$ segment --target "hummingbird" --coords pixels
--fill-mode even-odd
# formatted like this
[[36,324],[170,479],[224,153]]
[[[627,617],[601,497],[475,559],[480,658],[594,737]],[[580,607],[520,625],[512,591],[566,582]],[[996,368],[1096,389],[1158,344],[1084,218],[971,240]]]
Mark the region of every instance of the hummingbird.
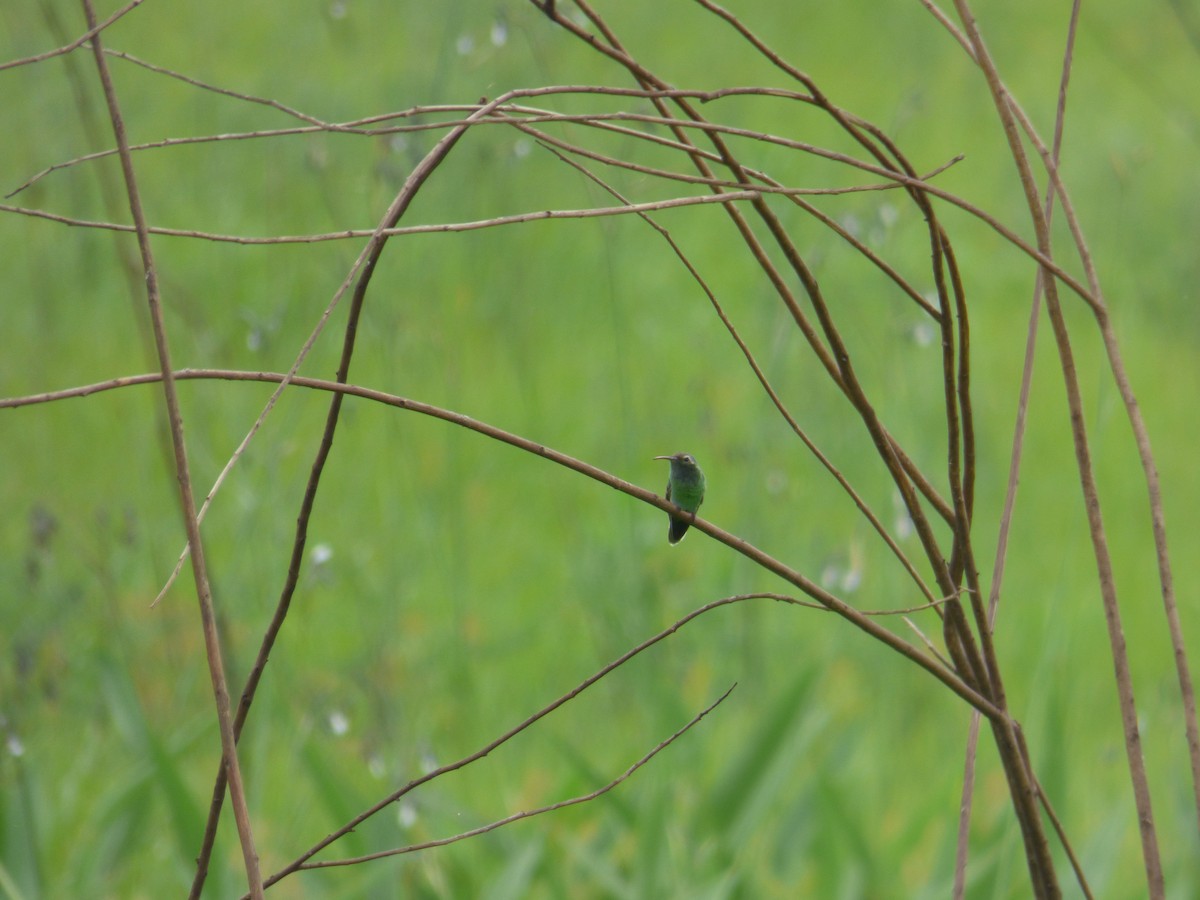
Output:
[[654,459],[666,460],[670,462],[670,472],[666,492],[666,499],[673,502],[684,514],[671,514],[668,536],[670,544],[675,545],[683,538],[704,498],[706,486],[705,476],[692,455],[680,452],[672,456],[658,456]]

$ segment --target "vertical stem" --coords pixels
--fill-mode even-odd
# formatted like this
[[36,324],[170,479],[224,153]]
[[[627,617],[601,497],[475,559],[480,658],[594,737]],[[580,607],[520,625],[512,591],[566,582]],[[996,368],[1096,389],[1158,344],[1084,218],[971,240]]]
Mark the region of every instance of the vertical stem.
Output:
[[[350,306],[336,378],[339,383],[346,383],[356,341],[357,329],[370,282],[388,239],[384,232],[399,222],[419,190],[475,121],[488,117],[511,96],[507,93],[489,103],[485,103],[469,117],[468,122],[455,128],[440,140],[411,173],[387,210],[360,257],[360,265]],[[323,471],[331,451],[344,395],[336,392],[332,398],[297,518],[291,556],[284,586],[241,695],[234,724],[235,739],[240,735],[270,655],[288,613],[299,579],[307,538],[308,529]],[[195,900],[199,897],[206,879],[222,803],[222,772],[218,772],[189,898]]]
[[[1048,271],[1043,270],[1046,306],[1054,334],[1067,395],[1069,416],[1077,464],[1097,569],[1117,684],[1126,751],[1137,811],[1145,871],[1149,895],[1156,900],[1166,895],[1148,781],[1141,745],[1132,681],[1116,592],[1113,572],[1089,448],[1078,380],[1068,331],[1058,298],[1057,283]],[[977,61],[984,73],[1022,182],[1031,217],[1037,233],[1038,249],[1046,257],[1052,256],[1048,223],[1042,211],[1033,177],[1006,92],[966,0],[953,0],[971,42]]]
[[[198,598],[211,682],[215,701],[222,747],[223,768],[228,780],[251,898],[262,900],[263,886],[236,748],[229,697],[204,550],[197,519],[186,448],[183,423],[170,356],[155,265],[128,142],[116,94],[98,32],[90,40],[115,136],[145,276],[148,303],[167,410],[185,528],[192,551],[192,567]],[[82,0],[89,29],[96,29],[97,23],[91,0]]]

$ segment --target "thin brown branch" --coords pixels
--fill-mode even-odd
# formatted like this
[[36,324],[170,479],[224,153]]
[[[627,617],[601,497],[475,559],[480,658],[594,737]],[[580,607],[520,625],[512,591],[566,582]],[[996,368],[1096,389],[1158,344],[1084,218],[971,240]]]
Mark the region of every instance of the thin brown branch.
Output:
[[[631,659],[669,637],[690,622],[717,608],[764,596],[775,599],[773,595],[748,594],[722,598],[704,605],[681,618],[670,626],[628,650],[568,691],[474,752],[455,761],[436,768],[411,781],[360,813],[309,848],[267,879],[268,887],[303,867],[318,853],[358,828],[363,823],[416,789],[447,774],[460,770],[488,756],[509,741],[566,704]],[[718,703],[729,694],[727,690]]]
[[[1126,752],[1137,810],[1148,892],[1156,900],[1164,896],[1165,889],[1151,799],[1142,751],[1132,682],[1111,561],[1087,435],[1078,380],[1067,326],[1059,303],[1057,284],[1053,279],[1045,278],[1046,300],[1067,395],[1070,425],[1091,540],[1100,582],[1101,593],[1117,684]],[[966,0],[954,0],[956,9],[974,49],[976,59],[984,73],[1013,158],[1017,165],[1031,218],[1036,230],[1039,250],[1046,256],[1052,255],[1049,228],[1042,210],[1032,173],[1005,90]],[[1044,853],[1043,866],[1050,867],[1049,855]]]
[[[859,412],[902,496],[936,573],[939,569],[939,553],[901,471],[912,477],[912,471],[895,453],[894,441],[880,439],[884,433],[851,368],[850,357],[837,332],[817,283],[765,201],[754,204],[801,280],[842,370],[848,398]],[[878,161],[881,171],[911,177],[916,173],[892,142],[886,140],[880,130],[833,104],[812,78],[787,62],[732,13],[710,0],[696,0],[699,6],[723,20],[767,60],[803,85],[814,103],[830,115],[844,131]],[[949,478],[957,509],[949,519],[960,537],[959,548],[965,549],[966,524],[970,517],[964,513],[963,491],[959,465],[959,420],[956,414],[952,318],[942,271],[943,259],[953,262],[949,244],[922,189],[910,185],[909,193],[928,222],[934,261],[933,270],[938,293],[946,366],[947,413],[950,445]],[[959,322],[965,338],[966,313],[960,284],[954,279]],[[965,388],[965,363],[959,367],[961,388]],[[965,392],[961,394],[964,410],[970,409]],[[952,590],[949,580],[941,582],[944,591]],[[969,644],[971,635],[961,635],[959,639]],[[977,594],[977,585],[971,585],[973,599]],[[869,138],[876,137],[882,146]]]
[[[1053,805],[1036,776],[1031,776],[1039,803],[1045,811],[1075,874],[1077,883],[1086,900],[1095,900],[1080,861],[1061,821]],[[1018,736],[1021,752],[1026,761],[1027,766],[1032,773],[1032,764],[1029,759],[1028,750],[1022,729],[1018,725],[1015,729]]]
[[[956,600],[947,605],[943,635],[958,671],[1003,708],[1006,702],[979,592],[979,584],[970,547],[969,533],[973,475],[973,440],[971,436],[965,303],[948,239],[938,224],[924,191],[915,188],[909,193],[928,221],[941,314],[944,377],[948,434],[948,473],[954,506],[955,546],[949,566],[943,570],[937,546],[915,503],[910,489],[877,432],[871,408],[848,369],[849,357],[840,346],[832,321],[818,293],[809,284],[797,254],[793,267],[803,282],[834,352],[845,366],[850,399],[864,421],[904,500],[943,590],[951,593],[962,571],[966,571],[970,600],[983,652],[981,659],[972,633]],[[1039,895],[1055,896],[1056,890],[1026,766],[1020,755],[1012,728],[1004,722],[993,721],[993,731],[1011,789],[1013,804],[1025,838],[1032,882]],[[912,168],[879,130],[861,127],[824,96],[811,78],[785,62],[730,13],[708,0],[698,0],[700,5],[724,19],[769,60],[801,82],[821,107],[885,167],[890,167],[889,156],[911,176]],[[956,361],[953,349],[955,334],[943,265],[949,266],[963,356]],[[786,254],[791,246],[772,220],[767,220]],[[868,139],[868,133],[878,139],[887,152]]]
[[[879,454],[902,495],[910,517],[935,570],[943,593],[951,593],[949,579],[939,571],[937,544],[912,487],[916,484],[932,503],[940,499],[930,484],[890,437],[863,394],[850,363],[849,355],[830,317],[819,284],[765,200],[761,198],[751,203],[758,219],[765,224],[814,309],[821,331],[820,335],[801,308],[796,295],[739,208],[731,203],[723,207],[744,243],[833,383],[842,391],[863,420]],[[671,116],[665,99],[656,97],[651,100],[701,175],[710,179],[713,174],[703,151],[693,145],[687,133],[686,122],[699,126],[720,158],[720,164],[732,171],[737,182],[749,182],[749,176],[724,140],[720,129],[713,128],[684,97],[670,98],[684,118]],[[574,3],[605,37],[604,43],[549,6],[541,7],[556,23],[626,69],[644,89],[663,89],[667,85],[628,54],[600,16],[583,0]],[[886,177],[895,177],[894,170],[858,162],[858,167],[875,168]]]
[[[948,668],[953,668],[953,664],[937,646],[911,618],[905,616],[904,621],[911,631],[915,633],[932,657],[936,658],[940,663]],[[939,604],[946,602],[952,598],[945,598],[938,600]]]
[[[802,194],[809,196],[860,192],[866,189],[883,189],[884,185],[856,186],[846,189],[791,189],[761,171],[747,166],[744,171],[755,179],[749,184],[712,177],[697,176],[640,165],[628,160],[607,156],[552,136],[543,130],[532,127],[528,118],[513,119],[513,126],[549,147],[643,175],[703,185],[735,192],[751,187],[761,193],[779,194],[788,198],[852,246],[888,277],[932,318],[938,315],[937,310],[891,266],[831,216],[827,215],[814,205],[801,199]],[[686,150],[676,142],[660,136],[629,129],[611,129],[633,137],[653,142],[672,149]],[[926,182],[962,159],[961,155],[921,178]],[[718,154],[697,149],[698,153],[711,162],[721,162]],[[888,183],[892,188],[906,185],[893,181]]]
[[321,131],[352,131],[354,126],[343,126],[328,122],[272,99],[260,97],[215,85],[139,58],[127,52],[108,49],[104,51],[109,56],[123,60],[146,70],[181,82],[195,88],[252,104],[265,106],[314,126]]
[[[1095,302],[1087,288],[1040,251],[986,211],[927,181],[946,168],[945,164],[923,177],[873,165],[841,153],[830,157],[866,172],[886,178],[898,185],[948,202],[983,222],[1012,245],[1042,265],[1090,305]],[[600,126],[604,119],[621,118],[652,124],[672,123],[680,127],[741,136],[798,150],[817,149],[810,145],[746,129],[737,129],[703,121],[697,122],[627,113],[569,115],[545,113],[522,121],[575,122]],[[648,174],[712,186],[728,186],[735,189],[789,195],[850,193],[859,191],[887,189],[877,184],[831,189],[807,189],[776,187],[765,181],[760,184],[719,179],[710,174],[698,178],[651,168],[590,153],[591,157]],[[155,229],[152,233],[249,244],[299,243],[367,237],[374,231],[348,230],[321,234],[259,237],[247,237],[188,230]],[[703,97],[712,92],[602,88],[587,86],[572,86],[514,91],[511,96],[530,96],[567,92],[630,95],[653,99],[657,97]],[[324,130],[316,127],[165,140],[132,148],[145,149],[183,144],[307,133]],[[687,143],[625,128],[622,133],[683,151],[717,162],[720,156]],[[88,222],[22,207],[0,206],[0,210],[52,219],[63,223],[115,228],[129,227]],[[5,196],[12,197],[54,169],[111,155],[113,150],[83,156],[44,171]],[[515,124],[515,120],[504,115],[484,116],[472,124]],[[466,124],[470,119],[411,126],[415,129],[439,129]],[[397,229],[386,233],[398,234],[437,229],[444,226],[420,226],[414,229]],[[418,107],[404,112],[387,114],[383,118],[417,113],[425,108]],[[376,134],[339,125],[336,129],[358,134]],[[496,111],[520,111],[517,107],[502,105]],[[754,169],[744,168],[745,173],[760,176]]]
[[599,788],[586,794],[516,813],[476,828],[445,838],[432,840],[351,858],[324,861],[306,862],[296,868],[305,870],[361,864],[366,862],[443,846],[491,832],[512,823],[594,800],[616,788],[701,721],[729,696],[736,686],[736,682],[713,702],[694,716],[678,730],[655,746],[618,776]]
[[[947,354],[947,408],[951,452],[950,473],[954,504],[955,548],[951,563],[944,561],[934,534],[919,503],[910,473],[859,383],[850,356],[815,277],[763,197],[750,203],[801,284],[820,326],[821,341],[751,231],[740,210],[728,203],[724,207],[762,270],[766,274],[816,356],[856,410],[900,494],[943,594],[952,594],[960,565],[966,567],[974,615],[981,629],[983,656],[956,600],[947,603],[944,636],[958,672],[968,682],[1003,705],[1003,695],[978,592],[978,579],[971,561],[968,538],[970,488],[963,483],[972,470],[960,469],[956,402],[962,402],[965,416],[970,406],[965,396],[956,401],[954,357]],[[995,720],[993,730],[1011,788],[1014,807],[1025,839],[1031,879],[1039,896],[1055,896],[1057,890],[1028,773],[1018,753],[1014,733],[1009,725]],[[661,87],[664,83],[631,58],[586,0],[576,0],[576,5],[605,38],[601,41],[583,31],[548,5],[541,8],[560,25],[624,67],[643,87]],[[941,270],[943,259],[949,259],[949,245],[924,194],[915,188],[910,193],[928,221],[943,322],[943,346],[952,341],[950,304]],[[827,100],[808,76],[789,69],[807,88],[815,101],[886,168],[892,168],[888,158],[847,115]],[[706,131],[705,135],[737,181],[749,180],[720,133]],[[708,0],[701,0],[701,5],[725,19],[762,53],[766,48],[740,22]],[[684,119],[694,122],[703,120],[688,101],[677,99],[672,101]],[[710,175],[707,162],[689,150],[692,161],[703,175]],[[689,142],[681,127],[671,126],[678,141]],[[956,299],[963,314],[961,286],[955,281]],[[899,165],[911,176],[911,167],[894,152]],[[665,100],[654,100],[659,112],[666,117]],[[964,387],[966,368],[959,368],[957,379]]]
[[93,54],[118,148],[130,211],[137,230],[137,239],[145,276],[147,300],[161,372],[161,380],[170,428],[185,529],[193,549],[192,566],[222,747],[221,771],[229,785],[250,895],[255,900],[263,898],[263,886],[237,753],[227,685],[206,561],[198,524],[181,414],[162,309],[157,272],[119,103],[99,38],[99,30],[91,0],[82,0],[92,38]]
[[[1042,294],[1043,270],[1039,269],[1035,280],[1025,348],[1004,504],[999,526],[995,559],[988,601],[988,631],[994,629],[1007,557],[1008,540],[1019,482],[1020,465],[1023,455],[1025,429],[1033,372]],[[965,752],[964,779],[958,836],[953,897],[958,900],[965,896],[969,825],[972,808],[973,784],[980,716],[973,712]],[[1066,103],[1080,3],[1075,0],[1070,17],[1057,101],[1053,150],[1051,155],[1056,166],[1059,158],[1065,122]],[[1085,879],[1058,820],[1051,811],[1051,817],[1060,839],[1068,849],[1079,882],[1086,887]],[[1046,221],[1050,222],[1054,206],[1054,189],[1052,185],[1047,187],[1044,205]],[[1038,785],[1039,794],[1045,804],[1045,796]],[[955,32],[953,25],[947,21],[945,25]],[[964,46],[970,47],[963,36]]]
[[[662,237],[704,293],[724,326],[739,348],[758,381],[776,409],[807,448],[839,485],[869,522],[924,595],[932,602],[934,595],[911,562],[858,491],[809,436],[785,405],[772,385],[752,352],[741,336],[712,289],[666,228],[644,212],[638,215]],[[573,160],[569,159],[553,148],[546,148],[559,158],[576,169],[613,196],[632,207],[628,200],[613,187]]]
[[[472,106],[430,106],[380,114],[345,123],[326,123],[267,99],[252,97],[213,87],[223,93],[287,111],[309,124],[285,128],[168,138],[130,146],[134,152],[206,143],[219,143],[314,134],[326,132],[371,137],[458,128],[464,125],[505,124],[518,115],[531,124],[554,122],[584,124],[634,136],[644,140],[672,142],[649,133],[608,124],[619,121],[634,122],[648,126],[669,125],[674,119],[622,111],[569,114],[505,104],[498,106],[486,102]],[[692,98],[704,103],[725,97],[748,95],[770,96],[804,102],[809,99],[805,95],[768,88],[752,87],[719,91],[678,90],[664,87],[656,90],[584,85],[567,85],[515,90],[505,95],[514,99],[569,94],[611,96],[658,100],[665,98]],[[841,153],[801,141],[702,120],[688,125],[694,129],[709,130],[798,150],[868,172],[886,175],[886,170]],[[83,155],[52,165],[30,177],[4,196],[10,199],[54,172],[114,155],[116,151],[111,149]],[[370,128],[371,124],[420,115],[447,112],[467,112],[468,116],[434,122]],[[500,115],[475,116],[483,105],[498,111]],[[184,76],[171,73],[175,77],[187,80]]]
[[[309,243],[373,237],[377,232],[383,237],[420,234],[459,233],[503,226],[550,220],[596,218],[725,202],[746,201],[758,196],[759,188],[719,196],[709,195],[671,198],[626,206],[535,211],[462,222],[439,223],[391,228],[378,232],[374,229],[356,229],[309,235],[287,235],[255,238],[167,228],[149,228],[149,234],[243,244],[264,244]],[[0,211],[42,218],[70,226],[95,228],[120,232],[134,232],[133,226],[76,219],[31,209],[0,204]],[[793,193],[808,193],[809,189],[781,189],[763,188],[768,192]],[[895,185],[876,185],[866,189],[875,190],[893,189]]]
[[[968,703],[990,717],[1004,716],[995,706],[938,663],[803,575],[738,537],[698,517],[690,527],[707,534],[791,584],[816,601],[926,670]],[[299,376],[290,379],[293,385],[361,398],[432,417],[476,432],[568,468],[666,512],[676,508],[665,498],[547,446],[470,417],[426,403],[351,384]],[[162,377],[155,373],[117,379],[53,394],[40,394],[0,401],[0,408],[26,406],[69,397],[82,397],[105,390],[158,381]],[[280,383],[288,376],[281,373],[212,369],[183,369],[174,373],[177,380],[218,380]]]
[[[336,391],[332,397],[324,426],[299,511],[290,559],[284,586],[239,700],[234,726],[240,734],[275,642],[286,618],[297,586],[307,540],[307,531],[323,471],[331,450],[344,396]],[[386,230],[396,226],[420,189],[470,127],[469,123],[453,130],[443,137],[410,174],[364,249],[365,260],[358,274],[345,327],[342,352],[336,376],[337,383],[346,383],[356,341],[358,323],[373,273],[387,242]],[[223,773],[219,772],[215,778],[214,793],[191,893],[192,898],[198,898],[205,880],[221,806],[219,788]],[[477,110],[478,117],[490,115],[495,107],[509,98],[503,97]]]
[[[754,599],[767,599],[790,603],[800,602],[789,596],[771,593],[750,593],[722,598],[703,605],[624,653],[573,688],[508,731],[494,739],[473,753],[433,770],[403,786],[362,812],[311,847],[278,872],[267,878],[268,887],[301,868],[315,868],[322,864],[309,864],[312,857],[355,829],[364,822],[419,787],[444,775],[463,768],[489,755],[511,739],[558,709],[632,658],[659,643],[699,617],[717,608]],[[446,840],[387,852],[366,857],[370,858],[415,850],[450,842]]]
[[100,22],[89,23],[89,29],[76,39],[61,47],[32,56],[0,63],[0,71],[13,68],[42,62],[75,51],[113,24],[142,4],[145,0],[132,0]]
[[[1160,480],[1146,425],[1126,370],[1089,249],[1069,195],[1059,176],[1056,153],[1047,148],[1021,106],[997,77],[996,89],[1037,151],[1060,203],[1088,282],[1087,301],[1095,316],[1114,379],[1132,429],[1146,485],[1161,596],[1178,680],[1192,778],[1193,796],[1198,828],[1200,824],[1200,729],[1195,692],[1176,596],[1168,546]],[[976,55],[967,38],[931,0],[919,0],[975,60]]]

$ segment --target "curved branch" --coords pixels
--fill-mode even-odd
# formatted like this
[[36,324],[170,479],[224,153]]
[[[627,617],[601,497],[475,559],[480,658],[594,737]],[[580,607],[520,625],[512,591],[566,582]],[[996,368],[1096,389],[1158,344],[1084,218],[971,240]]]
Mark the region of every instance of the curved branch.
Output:
[[[271,876],[267,881],[268,886],[297,871],[356,865],[371,861],[443,846],[491,832],[518,821],[594,800],[617,787],[697,724],[726,699],[736,687],[736,682],[713,702],[691,718],[688,722],[641,757],[621,774],[604,785],[586,794],[509,815],[503,818],[449,837],[431,840],[351,858],[323,861],[293,863]],[[478,752],[460,763],[464,764],[482,758]],[[462,766],[457,763],[436,772],[440,774]],[[402,789],[406,793],[418,784],[414,782]],[[432,772],[422,783],[436,777]],[[377,812],[385,806],[372,807]],[[341,830],[341,837],[351,829]]]
[[[815,582],[744,540],[697,516],[690,527],[705,533],[791,584],[820,604],[918,665],[990,719],[1007,721],[1008,717],[958,676],[861,612],[827,591]],[[290,380],[291,385],[357,397],[442,420],[546,459],[667,512],[674,510],[673,504],[653,492],[545,445],[462,414],[429,404],[361,386],[295,375]],[[11,408],[88,395],[117,388],[157,382],[162,375],[148,373],[56,392],[0,400],[0,408]],[[173,373],[178,380],[217,380],[281,383],[288,377],[280,373],[216,369],[183,369]]]

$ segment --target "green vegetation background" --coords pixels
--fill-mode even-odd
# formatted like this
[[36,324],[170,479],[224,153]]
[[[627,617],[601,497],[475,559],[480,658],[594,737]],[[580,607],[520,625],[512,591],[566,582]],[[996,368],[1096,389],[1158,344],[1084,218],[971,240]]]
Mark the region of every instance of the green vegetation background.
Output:
[[[617,774],[735,681],[739,688],[713,717],[607,798],[440,850],[290,879],[270,893],[285,897],[947,897],[968,710],[929,679],[829,616],[758,600],[706,615],[481,763],[424,788],[335,847],[340,856],[449,835],[523,809],[589,791]],[[700,534],[669,549],[663,514],[545,462],[419,415],[348,403],[318,500],[302,584],[241,744],[266,873],[417,773],[475,750],[637,642],[712,598],[783,587]],[[183,544],[156,386],[0,413],[0,715],[8,744],[0,762],[0,897],[179,897],[189,882],[219,748],[190,578],[183,577],[158,610],[147,609]],[[393,240],[369,297],[351,381],[452,408],[542,442],[657,490],[666,477],[654,454],[692,451],[708,473],[706,516],[874,610],[919,602],[877,541],[772,410],[699,290],[641,222],[612,218]],[[1199,648],[1195,395],[1200,379],[1197,43],[1170,5],[1085,4],[1062,165],[1085,224],[1159,457],[1185,627]],[[105,35],[107,45],[196,78],[339,121],[424,104],[472,102],[517,86],[626,82],[524,3],[145,4]],[[1145,890],[1107,646],[1053,356],[1043,342],[998,638],[1014,710],[1099,897],[1137,897]],[[940,182],[1019,226],[1026,217],[981,80],[917,3],[791,4],[746,0],[733,8],[840,103],[883,125],[925,169],[967,154]],[[149,150],[136,157],[144,200],[154,224],[256,236],[370,228],[434,135],[398,139],[319,135]],[[113,234],[0,215],[0,396],[17,396],[151,370],[141,296],[122,270]],[[1089,320],[1073,310],[1171,896],[1200,892],[1197,843],[1177,691],[1156,590],[1142,477]],[[157,238],[175,364],[285,371],[360,248],[359,241],[268,248]],[[240,686],[282,583],[294,522],[327,400],[290,390],[232,476],[204,525],[233,686]],[[797,417],[888,519],[894,502],[868,448],[716,209],[661,215],[711,281]],[[923,342],[918,317],[812,222],[793,216],[890,425],[933,472],[943,456],[936,348]],[[963,215],[947,214],[969,282],[981,444],[977,546],[994,547],[1032,282],[1029,263]],[[514,131],[473,131],[421,194],[408,224],[608,203],[600,192]],[[112,144],[90,58],[84,53],[0,72],[3,191],[48,166]],[[620,3],[604,9],[636,54],[680,87],[786,83],[695,6]],[[288,117],[113,61],[133,142],[289,126]],[[1066,10],[1028,3],[980,5],[980,20],[1011,86],[1049,136]],[[985,740],[972,833],[971,897],[1024,897],[1028,881],[1002,775]],[[270,393],[262,386],[191,382],[181,386],[195,484],[209,486]],[[916,272],[923,262],[920,221],[888,195],[868,193],[825,205]],[[83,29],[71,2],[23,0],[0,9],[0,56],[8,60],[60,46]],[[58,171],[8,202],[85,218],[112,219],[101,185],[118,183],[110,160]],[[825,126],[791,106],[754,101],[721,113],[802,139],[828,139]],[[225,821],[207,897],[232,897],[242,888],[236,839]],[[776,152],[768,162],[788,183],[818,185],[847,175]],[[303,371],[331,376],[343,321],[338,314]],[[626,178],[621,184],[662,197],[663,187]]]

